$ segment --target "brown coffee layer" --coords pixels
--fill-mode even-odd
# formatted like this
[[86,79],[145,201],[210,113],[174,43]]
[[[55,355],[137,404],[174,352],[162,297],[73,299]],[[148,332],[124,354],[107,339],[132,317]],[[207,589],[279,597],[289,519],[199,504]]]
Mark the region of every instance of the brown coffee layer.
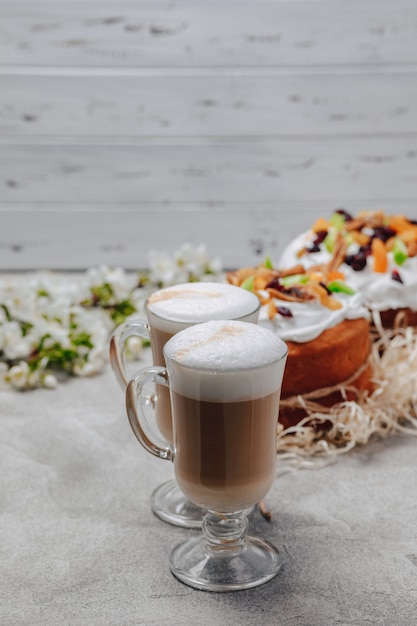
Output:
[[225,512],[231,512],[241,510],[255,503],[265,496],[273,481],[275,473],[276,451],[273,433],[276,432],[279,397],[278,393],[247,401],[223,403],[202,401],[188,398],[173,391],[172,397],[175,420],[175,433],[176,455],[174,465],[178,484],[189,499],[204,508]]

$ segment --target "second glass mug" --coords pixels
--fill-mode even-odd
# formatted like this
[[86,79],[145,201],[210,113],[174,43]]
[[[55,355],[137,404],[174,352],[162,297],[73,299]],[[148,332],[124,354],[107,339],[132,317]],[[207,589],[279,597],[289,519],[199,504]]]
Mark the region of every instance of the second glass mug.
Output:
[[[260,302],[257,296],[242,288],[223,283],[203,282],[195,282],[176,285],[156,291],[146,300],[145,309],[147,320],[135,319],[120,325],[114,332],[110,341],[110,362],[120,386],[124,391],[135,372],[131,370],[126,355],[126,342],[132,336],[151,340],[153,364],[157,366],[165,366],[163,351],[165,343],[178,332],[193,325],[213,320],[228,319],[256,323],[259,315]],[[151,497],[151,507],[154,514],[162,520],[177,526],[189,528],[200,528],[206,511],[187,500],[174,478],[155,488]],[[161,384],[156,384],[155,389],[156,419],[159,430],[164,440],[173,442],[172,420],[169,390]]]

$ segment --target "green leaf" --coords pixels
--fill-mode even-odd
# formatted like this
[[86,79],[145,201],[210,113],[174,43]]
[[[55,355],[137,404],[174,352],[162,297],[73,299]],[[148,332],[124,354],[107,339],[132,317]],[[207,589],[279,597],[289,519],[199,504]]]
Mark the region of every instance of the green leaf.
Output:
[[6,317],[7,321],[12,321],[12,316],[11,316],[9,311],[6,305],[2,304],[1,303],[0,307],[4,310]]
[[71,341],[74,346],[84,346],[90,349],[94,348],[93,347],[93,342],[92,344],[90,336],[88,333],[84,332],[77,335],[73,336],[70,336]]
[[114,307],[111,313],[111,318],[117,325],[123,322],[130,315],[136,312],[136,308],[133,303],[128,300],[124,300],[117,303]]
[[104,283],[103,285],[95,286],[91,286],[91,292],[95,301],[103,305],[109,304],[112,300],[114,296],[113,289],[109,283]]
[[28,332],[32,327],[33,329],[33,324],[29,322],[25,321],[20,321],[19,323],[21,328],[22,334],[22,336],[26,336]]

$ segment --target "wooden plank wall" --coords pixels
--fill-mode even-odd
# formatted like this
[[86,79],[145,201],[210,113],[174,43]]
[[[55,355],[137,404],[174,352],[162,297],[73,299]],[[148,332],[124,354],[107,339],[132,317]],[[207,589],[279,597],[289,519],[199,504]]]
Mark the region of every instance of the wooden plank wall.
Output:
[[350,210],[378,207],[417,216],[417,4],[415,0],[207,0],[168,2],[73,0],[0,2],[0,270],[37,268],[78,269],[101,263],[133,269],[146,266],[150,249],[173,251],[185,242],[205,243],[210,254],[221,256],[225,267],[258,263],[267,252],[275,259],[283,245],[318,216],[342,206]]

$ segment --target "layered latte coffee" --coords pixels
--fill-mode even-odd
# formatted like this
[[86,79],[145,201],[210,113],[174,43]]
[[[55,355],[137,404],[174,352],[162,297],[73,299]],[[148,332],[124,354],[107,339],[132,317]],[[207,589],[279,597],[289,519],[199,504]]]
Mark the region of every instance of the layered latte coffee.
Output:
[[[232,285],[220,283],[187,283],[159,290],[150,296],[146,304],[146,309],[150,330],[153,361],[154,365],[165,365],[163,353],[163,347],[168,340],[179,331],[196,324],[212,320],[227,319],[236,319],[256,323],[258,317],[260,305],[258,299],[254,294]],[[156,417],[158,426],[163,436],[169,441],[173,441],[170,401],[168,389],[157,384],[156,395]]]

